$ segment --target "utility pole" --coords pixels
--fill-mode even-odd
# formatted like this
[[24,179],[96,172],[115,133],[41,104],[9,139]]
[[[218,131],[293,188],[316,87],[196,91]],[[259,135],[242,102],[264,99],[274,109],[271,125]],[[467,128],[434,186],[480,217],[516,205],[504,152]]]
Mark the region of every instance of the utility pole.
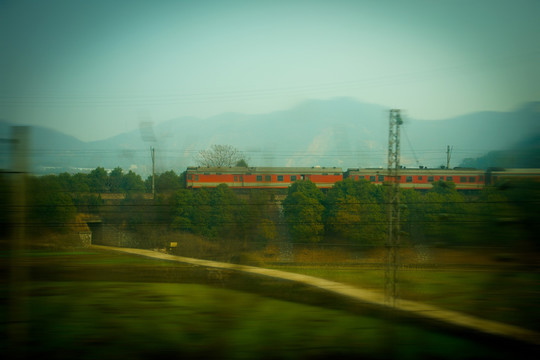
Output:
[[388,155],[388,181],[389,185],[387,209],[388,232],[387,243],[387,260],[385,272],[385,302],[391,306],[395,306],[397,295],[397,281],[398,257],[400,222],[399,183],[400,153],[400,127],[403,123],[399,109],[390,109],[389,124]]
[[450,169],[450,163],[451,155],[451,151],[453,150],[453,146],[452,149],[448,144],[447,147],[447,160],[446,169]]
[[[151,121],[150,121],[144,117],[140,117],[139,123],[140,133],[143,141],[155,142],[156,141]],[[152,161],[152,198],[155,199],[155,150],[152,145],[150,148],[150,153]]]
[[152,198],[155,199],[155,148],[151,146],[152,167]]

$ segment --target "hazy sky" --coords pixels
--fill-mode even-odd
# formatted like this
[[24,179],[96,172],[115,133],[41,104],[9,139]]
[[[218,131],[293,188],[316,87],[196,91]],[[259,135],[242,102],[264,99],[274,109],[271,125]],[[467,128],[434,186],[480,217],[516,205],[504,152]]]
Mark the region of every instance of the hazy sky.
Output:
[[540,100],[540,1],[536,0],[417,0],[395,1],[384,0],[328,1],[146,1],[78,0],[19,1],[0,0],[0,119],[20,124],[41,125],[59,129],[82,140],[97,140],[137,128],[140,119],[150,117],[155,123],[181,116],[206,117],[224,112],[262,113],[289,108],[305,99],[347,96],[363,101],[406,110],[407,115],[419,119],[440,119],[479,110],[509,111],[524,102]]

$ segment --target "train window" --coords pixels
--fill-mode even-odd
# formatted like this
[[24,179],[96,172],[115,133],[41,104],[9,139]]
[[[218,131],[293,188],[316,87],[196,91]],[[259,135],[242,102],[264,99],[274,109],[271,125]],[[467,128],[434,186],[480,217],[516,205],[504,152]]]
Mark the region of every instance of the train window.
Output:
[[193,180],[193,175],[191,174],[189,174],[188,177],[189,180]]
[[222,173],[218,173],[220,172],[216,173],[216,175],[222,175]]
[[446,181],[453,181],[453,176],[447,176],[446,179]]
[[427,181],[430,182],[434,182],[434,176],[428,176]]
[[337,176],[342,175],[341,173],[335,173],[333,174]]
[[482,175],[480,176],[479,177],[479,182],[483,182],[484,180],[484,176]]
[[265,175],[265,181],[269,181],[267,182],[271,181],[271,175]]
[[284,181],[284,179],[283,175],[278,175],[277,177],[277,181]]
[[474,177],[469,177],[469,182],[474,183],[472,182],[476,182],[476,178]]
[[238,180],[238,176],[234,176],[234,182],[237,182]]
[[374,176],[370,176],[369,179],[370,182],[375,182],[376,177]]
[[210,173],[209,172],[205,172],[204,175],[210,175]]
[[328,174],[329,173],[324,173],[321,175],[327,176]]
[[297,176],[296,175],[292,175],[290,178],[291,183],[292,182],[297,180]]
[[243,182],[244,181],[243,176],[240,176],[240,181]]
[[380,182],[384,182],[384,176],[383,175],[379,175],[378,177],[378,181]]
[[195,177],[195,181],[199,181],[199,177],[197,174]]
[[410,183],[411,182],[413,181],[413,177],[411,176],[407,176],[406,178],[406,182]]
[[400,181],[401,181],[402,176],[401,178],[401,176],[397,176],[397,180]]
[[423,180],[423,176],[418,176],[418,181],[422,181]]
[[467,178],[463,176],[461,177],[460,178],[460,182],[463,183],[467,182]]
[[257,175],[256,177],[256,181],[262,181],[262,175]]

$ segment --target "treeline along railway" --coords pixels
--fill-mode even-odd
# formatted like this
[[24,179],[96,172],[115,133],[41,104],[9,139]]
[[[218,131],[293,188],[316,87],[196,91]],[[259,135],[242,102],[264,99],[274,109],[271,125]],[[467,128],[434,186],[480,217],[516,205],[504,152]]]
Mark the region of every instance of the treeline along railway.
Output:
[[[110,244],[147,248],[163,247],[181,237],[184,245],[188,233],[208,239],[227,238],[233,244],[268,244],[273,241],[280,242],[346,244],[357,246],[382,246],[385,240],[387,220],[386,211],[388,187],[382,185],[391,181],[385,169],[344,169],[337,167],[189,167],[179,175],[171,170],[155,175],[155,195],[152,194],[152,176],[144,180],[138,174],[118,168],[109,171],[99,167],[89,173],[30,176],[26,185],[25,226],[29,233],[38,236],[46,233],[42,230],[69,233],[92,229],[92,240],[123,237]],[[398,172],[398,181],[403,190],[400,195],[403,238],[415,244],[474,245],[504,246],[524,242],[537,249],[538,209],[540,190],[540,169],[432,169],[426,168],[402,169]],[[21,207],[12,204],[10,190],[14,185],[8,179],[8,173],[0,177],[3,184],[1,222],[5,225],[0,233],[7,236],[9,228],[16,228],[20,223],[12,216]]]

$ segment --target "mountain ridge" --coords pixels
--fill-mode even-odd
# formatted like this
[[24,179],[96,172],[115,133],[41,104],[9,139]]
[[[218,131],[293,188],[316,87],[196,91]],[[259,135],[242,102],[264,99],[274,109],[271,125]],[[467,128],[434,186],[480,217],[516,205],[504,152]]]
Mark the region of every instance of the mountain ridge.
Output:
[[[203,119],[189,116],[175,118],[153,125],[152,129],[132,130],[100,141],[84,142],[54,130],[36,126],[32,132],[32,151],[33,173],[72,171],[100,166],[110,169],[119,166],[126,170],[130,169],[144,176],[151,172],[150,146],[156,149],[156,170],[160,172],[172,169],[179,173],[190,165],[195,165],[194,157],[198,152],[215,144],[226,144],[234,146],[247,155],[250,165],[257,166],[325,166],[356,167],[385,167],[388,133],[388,107],[365,103],[349,98],[335,98],[328,100],[308,100],[290,109],[263,114],[247,114],[228,112]],[[540,102],[530,102],[508,112],[481,111],[441,120],[416,120],[405,116],[401,140],[402,164],[411,168],[418,165],[437,167],[446,163],[446,146],[453,146],[452,163],[456,166],[467,158],[477,158],[490,152],[508,149],[531,134],[540,134]],[[0,131],[8,133],[9,123],[0,122]],[[145,131],[153,135],[156,141],[147,141],[150,137]]]

